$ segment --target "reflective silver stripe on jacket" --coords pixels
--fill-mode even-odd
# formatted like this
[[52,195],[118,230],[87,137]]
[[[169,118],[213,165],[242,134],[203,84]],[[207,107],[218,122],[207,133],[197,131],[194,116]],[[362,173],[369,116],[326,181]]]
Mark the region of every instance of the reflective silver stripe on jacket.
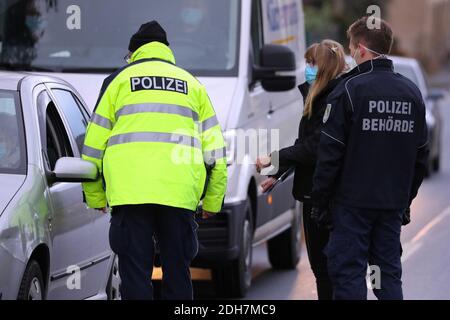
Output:
[[215,126],[219,124],[217,117],[215,115],[205,120],[200,124],[201,130],[203,132],[214,127]]
[[226,147],[222,147],[224,148],[214,149],[216,150],[205,151],[203,156],[204,160],[205,163],[211,165],[215,163],[218,160],[226,157]]
[[198,114],[194,111],[188,107],[170,104],[133,104],[124,106],[116,112],[116,119],[123,115],[128,115],[142,113],[161,113],[178,115],[191,118],[195,121],[198,121]]
[[97,125],[109,130],[113,129],[112,128],[112,122],[108,119],[95,113],[94,113],[91,118],[90,122],[93,123],[97,124]]
[[169,133],[153,132],[137,132],[131,133],[121,134],[113,136],[109,140],[108,147],[121,144],[137,142],[161,142],[166,143],[179,144],[201,149],[201,143],[197,138],[185,135]]
[[102,160],[104,153],[104,151],[102,150],[97,149],[84,145],[83,147],[82,154],[89,157],[97,159]]

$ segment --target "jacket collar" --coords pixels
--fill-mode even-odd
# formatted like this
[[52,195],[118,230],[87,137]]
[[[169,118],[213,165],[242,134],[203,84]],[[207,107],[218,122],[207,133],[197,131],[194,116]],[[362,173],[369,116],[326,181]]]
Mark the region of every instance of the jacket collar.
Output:
[[304,99],[306,99],[307,96],[310,88],[310,84],[307,82],[305,82],[301,84],[298,87],[298,88],[300,91]]
[[175,64],[175,58],[172,51],[169,47],[162,43],[158,42],[150,42],[140,47],[133,53],[131,57],[130,62],[131,63],[144,59],[159,59]]
[[327,95],[332,92],[339,83],[341,80],[340,78],[336,78],[329,81],[326,87],[319,93],[318,97],[320,97],[326,95]]
[[378,58],[380,59],[375,59],[367,61],[359,65],[346,74],[345,77],[347,77],[371,71],[376,70],[394,71],[393,63],[392,60],[385,58]]

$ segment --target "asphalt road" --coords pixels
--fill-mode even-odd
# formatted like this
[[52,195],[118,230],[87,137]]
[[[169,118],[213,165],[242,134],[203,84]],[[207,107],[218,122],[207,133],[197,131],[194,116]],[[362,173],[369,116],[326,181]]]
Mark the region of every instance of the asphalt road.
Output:
[[[404,228],[402,234],[402,242],[404,250],[403,259],[403,271],[404,295],[405,299],[450,299],[450,240],[450,93],[440,105],[444,126],[442,148],[441,171],[425,180],[411,209],[412,223]],[[246,299],[301,300],[317,299],[314,277],[310,269],[305,246],[303,246],[301,261],[296,270],[288,271],[278,271],[271,269],[267,256],[265,243],[253,249],[253,282]],[[213,289],[206,270],[193,270],[196,299],[213,299],[218,297]],[[369,298],[374,299],[373,294],[369,293]]]

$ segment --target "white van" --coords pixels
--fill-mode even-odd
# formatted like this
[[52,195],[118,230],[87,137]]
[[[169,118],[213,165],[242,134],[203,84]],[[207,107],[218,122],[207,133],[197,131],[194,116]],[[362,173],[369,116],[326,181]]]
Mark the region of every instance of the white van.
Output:
[[305,39],[302,0],[153,0],[134,0],[126,3],[120,0],[57,0],[18,0],[2,2],[0,6],[0,68],[52,74],[69,82],[78,90],[90,108],[94,107],[103,79],[119,67],[123,66],[129,39],[142,23],[155,19],[165,28],[178,65],[190,71],[206,86],[228,143],[229,181],[223,212],[213,219],[200,222],[199,236],[200,250],[194,266],[212,268],[213,280],[223,296],[244,296],[251,282],[252,247],[267,240],[270,263],[276,268],[295,268],[299,260],[300,251],[300,209],[291,195],[292,175],[269,194],[262,194],[259,185],[264,178],[257,173],[254,166],[255,154],[242,151],[253,147],[243,147],[237,135],[258,133],[258,152],[268,152],[292,144],[296,138],[302,110],[302,98],[296,86],[303,81]]

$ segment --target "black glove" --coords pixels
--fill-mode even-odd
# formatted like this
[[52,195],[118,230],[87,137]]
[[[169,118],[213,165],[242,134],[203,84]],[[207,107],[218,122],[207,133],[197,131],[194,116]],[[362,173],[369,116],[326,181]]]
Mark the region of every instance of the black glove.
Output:
[[319,228],[322,228],[328,230],[332,230],[333,228],[332,219],[330,211],[326,208],[313,207],[311,211],[311,220],[316,223]]
[[408,225],[411,221],[410,214],[410,209],[409,207],[404,211],[402,225],[404,226]]

